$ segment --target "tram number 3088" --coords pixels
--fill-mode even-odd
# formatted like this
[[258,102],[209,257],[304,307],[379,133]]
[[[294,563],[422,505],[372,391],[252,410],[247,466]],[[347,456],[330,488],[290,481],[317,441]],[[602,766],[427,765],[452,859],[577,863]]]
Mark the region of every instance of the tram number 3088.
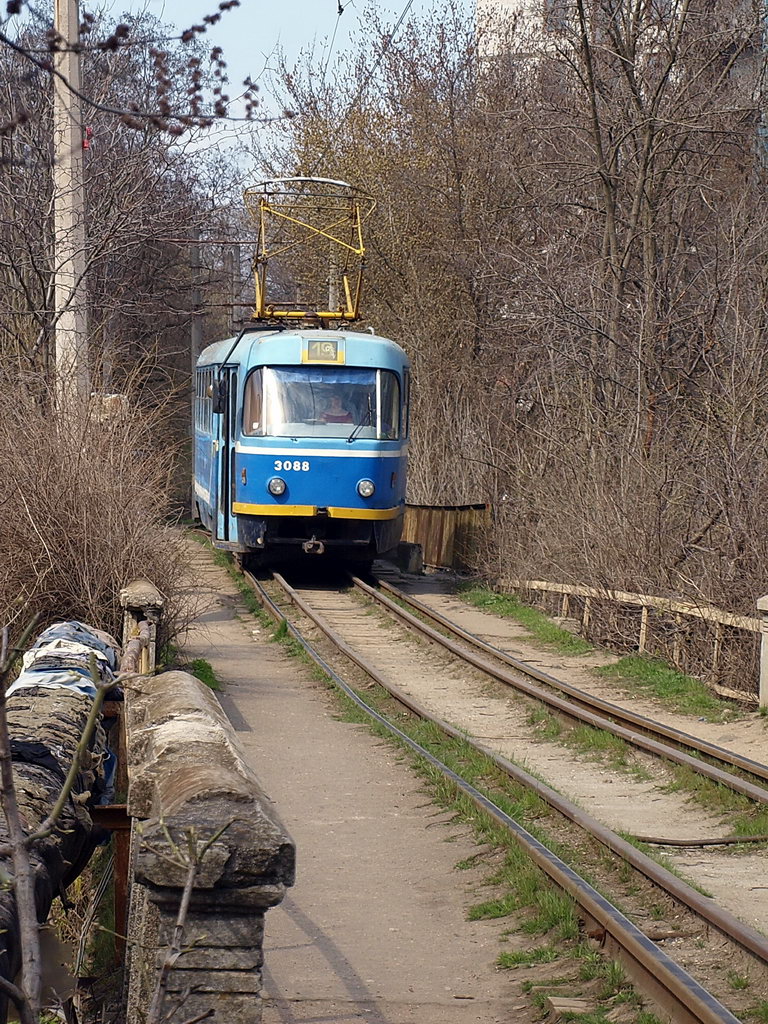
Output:
[[310,461],[292,460],[275,460],[273,469],[277,472],[284,471],[306,472],[310,470]]

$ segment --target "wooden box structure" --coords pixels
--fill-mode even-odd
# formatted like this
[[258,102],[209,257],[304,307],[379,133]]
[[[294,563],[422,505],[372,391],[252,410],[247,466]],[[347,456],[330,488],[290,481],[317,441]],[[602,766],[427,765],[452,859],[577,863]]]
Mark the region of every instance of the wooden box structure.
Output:
[[468,570],[474,567],[478,550],[490,519],[490,506],[486,503],[457,506],[417,505],[407,504],[402,540],[422,546],[424,564],[431,567],[460,570]]

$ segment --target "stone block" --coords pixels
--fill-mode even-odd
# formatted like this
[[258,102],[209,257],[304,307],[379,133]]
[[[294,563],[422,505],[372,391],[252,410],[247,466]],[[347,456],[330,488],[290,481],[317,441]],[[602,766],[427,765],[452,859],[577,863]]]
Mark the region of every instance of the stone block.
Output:
[[126,721],[129,768],[128,810],[135,822],[133,841],[133,893],[143,893],[143,900],[132,900],[130,939],[144,953],[135,977],[131,971],[128,1024],[142,1024],[142,1005],[146,1006],[171,939],[187,874],[185,864],[191,844],[211,843],[202,856],[190,901],[183,941],[185,949],[169,975],[169,992],[186,995],[172,1021],[188,1020],[212,1008],[226,1024],[256,1024],[262,1014],[260,998],[264,911],[282,900],[287,886],[294,883],[295,848],[247,762],[239,740],[214,696],[188,673],[172,672],[137,680],[126,692]]
[[170,974],[168,980],[168,992],[183,992],[189,989],[197,993],[250,994],[258,994],[262,986],[260,971],[219,971],[200,969],[185,970],[181,968],[175,968]]
[[567,1015],[578,1014],[586,1014],[592,1011],[594,1008],[592,1004],[586,1000],[582,999],[550,996],[546,998],[546,1004],[551,1013],[554,1020],[558,1020]]
[[148,608],[162,609],[164,605],[164,599],[154,585],[146,579],[141,579],[132,582],[119,592],[119,600],[122,608],[128,608],[144,610]]
[[[200,944],[199,948],[185,948],[174,966],[174,970],[188,971],[192,970],[220,972],[249,972],[261,968],[263,964],[263,954],[260,948],[226,947],[208,947]],[[166,956],[166,949],[158,949],[156,956],[156,967],[161,968]],[[185,947],[189,946],[185,935]]]
[[229,995],[206,993],[191,993],[170,1019],[169,1024],[180,1024],[206,1012],[211,1009],[215,1011],[212,1021],[220,1021],[224,1024],[256,1024],[262,1019],[262,1002],[259,994],[245,994]]
[[[188,871],[186,864],[170,860],[163,851],[152,846],[140,851],[140,880],[145,884],[183,889]],[[195,878],[194,886],[196,890],[213,888],[221,878],[231,854],[229,847],[221,843],[213,843],[205,852]]]
[[396,563],[403,572],[413,574],[422,574],[424,568],[422,547],[418,544],[401,541],[398,545],[396,551]]
[[[253,911],[263,911],[280,903],[285,896],[285,885],[264,885],[231,889],[198,890],[193,892],[192,909],[196,913],[228,915],[232,913],[239,914],[246,910]],[[162,888],[148,887],[149,899],[174,919],[178,909],[180,894],[179,888]]]
[[206,800],[189,802],[181,811],[158,822],[146,822],[141,825],[143,841],[139,846],[135,869],[137,879],[157,887],[183,887],[186,870],[178,865],[179,852],[187,850],[191,835],[197,840],[198,848],[221,832],[211,848],[211,871],[207,871],[205,862],[210,854],[205,853],[201,866],[201,879],[208,879],[197,890],[214,886],[223,890],[248,889],[258,885],[291,885],[294,879],[295,867],[295,850],[292,842],[256,800],[246,804],[212,796]]
[[[230,912],[226,916],[213,914],[196,914],[188,918],[184,931],[184,942],[187,947],[195,945],[211,949],[219,948],[261,946],[264,934],[264,915],[255,913],[236,915]],[[158,933],[159,945],[168,946],[172,940],[176,922],[163,916]]]

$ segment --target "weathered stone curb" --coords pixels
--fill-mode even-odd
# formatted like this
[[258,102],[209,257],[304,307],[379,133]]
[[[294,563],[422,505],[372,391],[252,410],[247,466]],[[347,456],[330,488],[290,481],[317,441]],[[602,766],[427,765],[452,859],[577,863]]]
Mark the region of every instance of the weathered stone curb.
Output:
[[184,950],[171,973],[168,988],[170,997],[187,995],[172,1021],[186,1020],[213,1008],[216,1019],[232,1024],[255,1024],[261,1017],[260,1000],[264,912],[282,900],[286,887],[294,883],[295,849],[249,766],[236,736],[213,693],[194,677],[184,672],[169,672],[142,679],[125,693],[129,780],[128,811],[133,821],[131,899],[128,942],[129,989],[128,1023],[143,1024],[176,919],[187,872],[184,861],[193,836],[199,845],[224,830],[207,851],[198,871],[185,927]]

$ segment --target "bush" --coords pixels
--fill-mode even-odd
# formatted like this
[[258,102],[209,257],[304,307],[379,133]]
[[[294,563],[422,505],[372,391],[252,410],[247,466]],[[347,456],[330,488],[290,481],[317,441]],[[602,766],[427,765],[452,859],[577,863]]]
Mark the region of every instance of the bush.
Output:
[[120,636],[121,622],[119,590],[137,577],[150,579],[167,600],[164,634],[175,634],[181,626],[180,586],[187,562],[183,537],[173,524],[170,485],[175,453],[165,443],[162,409],[144,410],[131,396],[92,402],[81,416],[56,419],[49,395],[23,387],[17,378],[0,377],[5,398],[0,408],[0,544],[0,623],[13,625],[37,612],[44,623],[57,619],[78,618]]

